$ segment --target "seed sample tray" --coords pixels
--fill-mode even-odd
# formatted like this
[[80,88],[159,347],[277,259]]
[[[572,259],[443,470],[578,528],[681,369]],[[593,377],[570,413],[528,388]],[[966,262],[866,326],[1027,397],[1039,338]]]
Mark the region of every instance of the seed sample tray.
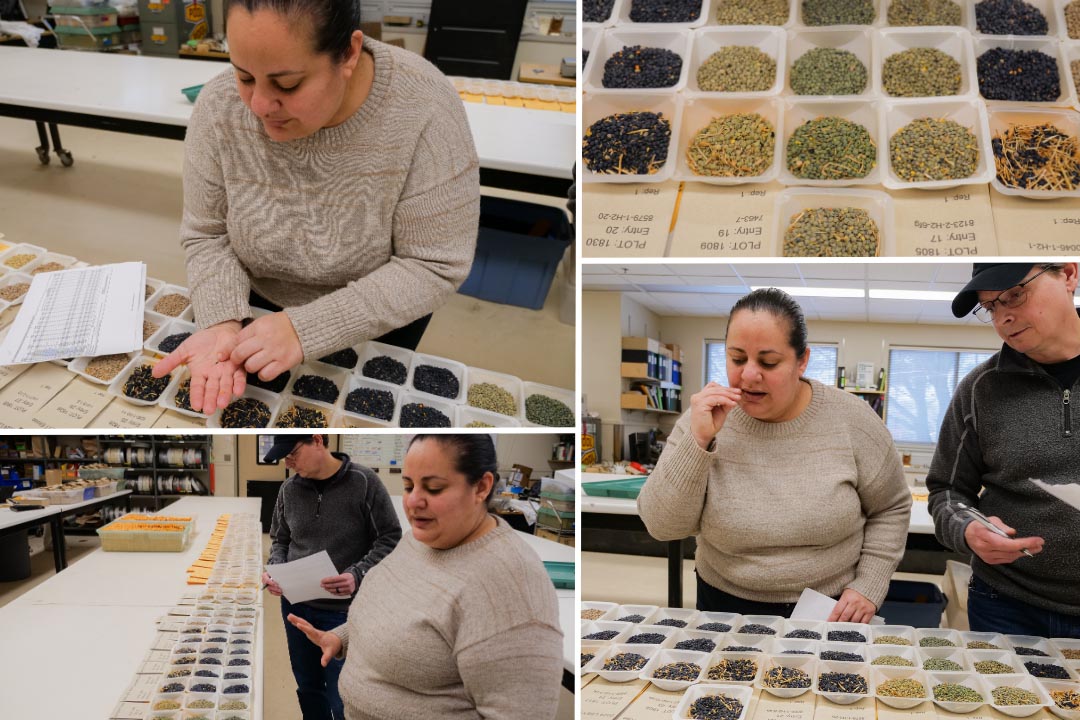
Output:
[[637,498],[647,478],[637,478],[591,482],[582,483],[581,485],[586,495],[597,497],[609,497],[631,499]]

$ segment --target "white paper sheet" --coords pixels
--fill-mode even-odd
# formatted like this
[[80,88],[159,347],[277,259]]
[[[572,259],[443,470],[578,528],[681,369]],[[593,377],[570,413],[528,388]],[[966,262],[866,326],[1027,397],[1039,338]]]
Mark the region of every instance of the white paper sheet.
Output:
[[321,552],[295,561],[266,566],[266,571],[280,586],[285,597],[291,604],[316,599],[347,599],[342,596],[333,594],[321,587],[321,579],[339,574],[326,551]]
[[1065,484],[1050,484],[1038,479],[1031,479],[1036,486],[1059,499],[1070,506],[1075,509],[1080,510],[1080,484],[1075,483]]
[[66,358],[131,352],[143,346],[142,326],[146,269],[140,261],[44,273],[35,277],[16,318],[0,347],[0,365],[23,364]]
[[[818,621],[826,621],[831,613],[837,601],[830,597],[805,587],[789,619],[796,619]],[[875,625],[885,624],[884,618],[875,615],[868,624]]]

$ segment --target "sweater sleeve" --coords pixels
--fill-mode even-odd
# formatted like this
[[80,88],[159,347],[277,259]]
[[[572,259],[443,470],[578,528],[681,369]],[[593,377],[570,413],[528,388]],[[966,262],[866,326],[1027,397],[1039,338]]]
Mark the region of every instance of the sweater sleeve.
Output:
[[220,143],[215,130],[214,108],[221,95],[218,87],[229,78],[219,78],[208,84],[196,102],[185,138],[183,177],[183,212],[180,230],[180,242],[186,254],[186,270],[196,322],[201,329],[230,320],[241,321],[251,316],[249,303],[250,279],[246,270],[231,248],[227,227],[228,200],[220,159],[217,153]]
[[668,439],[654,471],[648,477],[637,500],[638,512],[650,535],[660,541],[683,539],[699,533],[706,494],[710,467],[717,457],[716,451],[703,451],[689,432],[689,410],[677,422]]
[[298,334],[306,359],[315,358],[404,326],[440,307],[466,279],[472,266],[479,225],[479,163],[464,108],[449,82],[437,95],[437,102],[416,146],[405,185],[393,214],[393,255],[387,264],[339,289],[305,305],[287,308],[286,312]]
[[349,636],[348,633],[348,622],[347,622],[328,631],[337,636],[342,643],[341,651],[335,656],[335,659],[344,660],[347,656]]
[[280,490],[276,501],[269,534],[271,539],[270,555],[267,564],[278,564],[288,562],[288,550],[291,539],[291,532],[285,516],[284,505],[285,483]]
[[466,691],[476,707],[478,715],[486,720],[518,720],[525,717],[547,720],[555,717],[559,705],[560,679],[562,674],[561,633],[546,623],[526,622],[495,634],[460,651],[457,655],[458,670]]
[[973,371],[959,383],[943,420],[933,458],[926,479],[929,509],[934,521],[936,539],[955,552],[971,554],[965,538],[965,529],[973,520],[955,506],[957,502],[977,508],[985,466],[979,446],[979,438],[974,415],[973,392],[977,371]]
[[368,512],[371,531],[374,537],[374,541],[370,550],[361,559],[349,566],[344,571],[351,572],[356,579],[357,589],[370,569],[392,552],[402,537],[401,527],[390,496],[385,486],[374,472],[365,473],[368,485],[368,492],[364,502]]

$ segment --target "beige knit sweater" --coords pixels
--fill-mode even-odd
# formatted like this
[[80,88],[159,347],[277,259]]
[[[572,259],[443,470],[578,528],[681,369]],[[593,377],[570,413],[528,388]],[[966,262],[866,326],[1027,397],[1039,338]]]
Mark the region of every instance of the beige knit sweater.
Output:
[[477,540],[450,550],[432,550],[407,532],[393,552],[369,572],[350,607],[347,623],[332,631],[342,639],[345,662],[338,684],[348,720],[416,720],[420,718],[515,720],[551,720],[557,711],[562,671],[562,637],[554,588],[535,552],[500,518],[497,527]]
[[723,591],[745,599],[762,602],[795,602],[806,586],[834,597],[850,586],[879,607],[887,592],[889,579],[904,551],[912,499],[890,433],[864,400],[812,380],[812,401],[796,419],[780,423],[760,422],[736,407],[728,417],[711,453],[701,449],[690,432],[688,412],[679,418],[655,469],[646,482],[638,499],[638,510],[650,534],[661,541],[697,536],[696,570],[703,580]]
[[199,327],[250,317],[249,287],[285,309],[302,343],[305,358],[316,358],[402,326],[437,309],[467,277],[473,258],[479,222],[479,164],[462,102],[447,78],[419,55],[365,38],[363,47],[374,59],[374,81],[369,95],[357,112],[342,124],[294,141],[274,142],[267,137],[258,118],[242,104],[231,68],[203,87],[193,112],[185,143],[184,208],[180,237],[187,256],[187,275]]

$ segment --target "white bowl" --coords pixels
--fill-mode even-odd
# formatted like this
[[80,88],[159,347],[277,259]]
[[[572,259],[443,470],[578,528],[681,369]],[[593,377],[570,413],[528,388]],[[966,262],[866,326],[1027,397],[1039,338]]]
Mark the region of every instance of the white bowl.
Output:
[[[582,642],[597,642],[609,645],[614,644],[620,644],[634,626],[629,623],[620,622],[610,619],[595,621],[585,621],[581,622],[580,635]],[[618,634],[607,640],[594,640],[586,639],[586,636],[600,632],[610,631],[615,630]]]
[[163,357],[168,354],[158,348],[161,342],[168,337],[175,334],[186,333],[194,334],[198,330],[197,326],[190,322],[180,320],[167,316],[162,316],[167,320],[160,325],[158,330],[146,340],[143,346],[146,351],[156,356]]
[[[884,163],[887,143],[883,136],[878,102],[863,100],[819,99],[815,100],[789,99],[784,110],[783,151],[779,179],[784,185],[797,186],[839,188],[857,185],[878,184],[882,181],[882,167]],[[806,122],[825,117],[838,117],[860,125],[866,129],[875,147],[875,165],[864,177],[836,180],[799,178],[790,171],[787,163],[788,145],[795,131]]]
[[411,391],[403,390],[400,394],[395,419],[397,426],[401,427],[402,414],[406,406],[412,404],[419,404],[433,409],[446,416],[452,427],[455,418],[457,404],[444,400],[433,400],[426,394],[416,393]]
[[[708,27],[695,30],[693,34],[693,44],[685,87],[688,93],[716,97],[762,98],[776,96],[783,90],[786,66],[786,37],[783,29],[767,26],[743,26]],[[777,65],[773,83],[766,90],[725,92],[703,90],[698,84],[697,75],[702,64],[723,47],[755,47],[773,59]]]
[[[818,28],[793,30],[788,32],[786,55],[786,64],[783,90],[785,96],[802,99],[828,98],[861,99],[875,99],[874,35],[866,26],[838,26],[829,28]],[[825,48],[848,51],[855,55],[866,70],[866,84],[861,93],[853,95],[796,95],[791,86],[793,64],[812,49]]]
[[631,670],[616,671],[603,669],[605,661],[623,653],[629,653],[639,655],[646,659],[646,663],[662,650],[656,645],[637,645],[616,644],[608,647],[604,653],[599,655],[583,668],[582,672],[595,672],[609,682],[628,682],[639,678],[642,668]]
[[[1047,692],[1039,682],[1031,676],[1025,675],[981,675],[985,685],[989,686],[987,698],[989,704],[995,709],[1013,717],[1026,717],[1035,713],[1044,707],[1048,707],[1053,704]],[[1042,701],[1038,704],[1011,706],[1005,706],[994,703],[992,693],[993,689],[1006,686],[1017,687],[1035,693]]]
[[[677,691],[684,690],[704,679],[706,671],[706,664],[709,658],[709,653],[680,650],[662,649],[652,657],[639,674],[640,678],[649,681],[661,689],[668,691]],[[686,662],[695,664],[699,667],[699,671],[695,679],[688,681],[665,679],[653,677],[654,673],[660,668],[666,665],[679,662]]]
[[[926,672],[916,668],[911,668],[880,666],[876,666],[871,669],[871,690],[877,700],[891,707],[899,709],[910,709],[932,698]],[[899,679],[912,679],[920,683],[924,689],[924,696],[913,698],[885,696],[878,693],[878,689],[881,684],[888,681]]]
[[55,262],[63,266],[63,269],[70,269],[78,263],[77,257],[51,252],[47,252],[40,255],[21,269],[21,272],[32,276],[36,276],[35,270],[44,265],[51,262]]
[[1080,710],[1071,710],[1060,707],[1053,699],[1051,694],[1055,691],[1067,691],[1080,692],[1080,683],[1065,681],[1046,679],[1041,681],[1041,685],[1050,698],[1051,702],[1049,710],[1063,720],[1080,720]]
[[876,31],[874,61],[874,92],[885,98],[894,97],[885,92],[883,72],[886,60],[895,54],[915,48],[930,48],[938,50],[948,55],[960,64],[961,84],[957,94],[945,96],[930,96],[939,98],[978,97],[978,87],[972,39],[964,29],[943,27],[919,27],[917,28],[887,28]]
[[[863,658],[862,663],[869,663],[869,656],[865,645],[856,643],[834,642],[823,641],[818,644],[818,658],[824,661],[822,654],[826,652],[841,652],[857,654]],[[828,662],[852,662],[850,661],[837,661],[833,660]]]
[[1074,682],[1078,681],[1077,672],[1069,667],[1064,659],[1060,657],[1016,656],[1024,670],[1024,671],[1041,681],[1044,680],[1059,680],[1063,678],[1043,678],[1034,674],[1028,666],[1028,664],[1050,665],[1058,667],[1067,674],[1066,680]]
[[707,651],[710,653],[719,649],[726,636],[725,634],[696,630],[685,628],[671,635],[668,639],[662,646],[666,648],[679,650],[692,648],[680,648],[676,646],[683,641],[699,640],[707,640],[713,644],[713,648]]
[[[434,401],[446,403],[464,404],[466,392],[465,378],[467,366],[459,362],[431,355],[415,353],[413,357],[406,385],[410,392]],[[416,387],[415,382],[416,371],[419,366],[428,366],[445,369],[451,372],[458,383],[458,393],[452,397],[446,397],[425,392]]]
[[[193,306],[190,302],[191,296],[188,288],[170,284],[166,284],[152,297],[153,303],[144,304],[144,309],[170,318],[194,322]],[[182,312],[174,316],[167,315],[154,308],[156,304],[166,296],[172,294],[179,294],[189,299],[189,303]]]
[[27,266],[34,262],[32,259],[25,264],[18,268],[7,265],[7,260],[15,255],[24,254],[31,254],[35,256],[35,259],[48,252],[46,248],[39,246],[26,243],[19,243],[11,246],[0,254],[0,267],[5,272],[23,272]]
[[[0,288],[22,283],[31,284],[33,280],[31,276],[19,271],[11,271],[0,278]],[[29,291],[27,287],[27,291],[17,298],[10,301],[0,300],[6,306],[21,304]]]
[[889,0],[872,0],[875,11],[875,16],[873,21],[867,25],[839,26],[835,25],[813,26],[807,24],[804,18],[803,11],[803,2],[798,3],[796,21],[797,27],[802,28],[837,27],[878,27],[882,25],[886,22],[886,15],[887,5]]
[[[327,412],[328,419],[333,412],[342,405],[344,395],[348,382],[349,372],[323,363],[317,368],[307,363],[302,364],[291,369],[291,376],[288,383],[281,394],[290,395],[320,408]],[[330,380],[337,389],[337,397],[332,402],[321,401],[306,397],[296,392],[295,387],[299,379],[306,375],[318,376]]]
[[921,663],[914,647],[908,647],[892,645],[869,645],[866,649],[866,660],[875,667],[897,667],[902,668],[907,666],[897,665],[874,665],[874,660],[884,656],[897,656],[905,659],[911,662],[911,669],[921,669]]
[[[1013,652],[1022,658],[1031,657],[1035,658],[1042,657],[1057,657],[1063,660],[1063,657],[1057,649],[1048,639],[1037,636],[1008,634],[1005,636],[1012,646]],[[1022,647],[1035,649],[1047,654],[1045,656],[1033,655],[1025,655],[1017,651]]]
[[731,626],[729,632],[737,628],[741,621],[741,615],[735,613],[704,611],[699,613],[695,621],[693,629],[688,626],[688,629],[692,629],[699,630],[701,625],[715,623],[721,623]]
[[333,408],[329,408],[323,403],[310,400],[289,394],[283,395],[280,407],[274,421],[274,427],[278,428],[283,415],[295,406],[296,408],[314,410],[322,413],[326,423],[322,428],[327,428],[334,427],[334,422],[335,412]]
[[613,5],[609,16],[604,20],[597,22],[582,22],[582,28],[587,30],[589,29],[594,30],[601,28],[614,26],[618,20],[618,15],[624,0],[613,0]]
[[[970,674],[974,672],[966,652],[962,648],[936,647],[919,647],[916,653],[918,657],[918,666],[930,673],[945,677],[959,673]],[[957,663],[962,667],[962,671],[932,670],[924,667],[925,662],[934,658],[947,659]]]
[[980,650],[969,650],[967,653],[968,658],[971,662],[973,670],[982,677],[986,678],[993,677],[995,674],[985,674],[978,671],[977,663],[984,661],[996,661],[1011,666],[1014,673],[998,673],[1001,674],[1026,674],[1026,672],[1016,656],[1010,651]]
[[1061,35],[1063,39],[1067,37],[1063,30],[1059,31],[1058,16],[1054,7],[1054,0],[1023,0],[1025,4],[1033,6],[1039,10],[1046,19],[1048,27],[1046,35],[1027,36],[1011,35],[993,35],[981,33],[978,29],[976,8],[977,2],[971,2],[970,11],[967,18],[969,32],[973,35],[981,37],[1031,37],[1055,40]]
[[[521,421],[524,416],[524,397],[522,391],[522,380],[515,376],[470,366],[466,368],[462,384],[464,388],[463,400],[466,406],[473,407],[469,405],[468,394],[469,388],[476,384],[487,383],[495,385],[505,390],[513,397],[517,412],[509,415],[497,413],[505,417]],[[482,411],[482,408],[475,408]]]
[[580,605],[581,611],[590,610],[602,610],[604,614],[591,621],[607,620],[613,618],[614,611],[618,608],[618,604],[611,602],[589,601],[583,601]]
[[966,631],[961,631],[960,633],[963,649],[968,650],[967,644],[974,641],[985,642],[998,646],[1001,650],[1011,652],[1013,647],[1003,634],[997,633]]
[[[966,30],[969,28],[969,18],[974,15],[973,3],[970,3],[965,0],[953,0],[960,7],[960,19],[957,25],[953,26],[937,26],[950,28],[957,27]],[[894,26],[889,24],[887,14],[888,7],[892,4],[893,0],[886,0],[885,6],[886,14],[884,21],[884,27],[909,28],[928,27],[923,25],[907,26]]]
[[[934,704],[943,709],[955,713],[967,713],[973,711],[990,701],[989,686],[986,685],[978,674],[972,672],[962,673],[943,673],[931,671],[927,673],[929,685],[930,698]],[[980,693],[984,697],[982,702],[967,702],[941,701],[934,699],[933,687],[944,683],[964,685]]]
[[402,386],[408,382],[409,369],[412,363],[413,351],[403,348],[374,341],[365,342],[359,352],[359,360],[354,374],[361,378],[375,380],[375,378],[364,375],[363,370],[365,363],[377,357],[386,356],[403,364],[405,377]]
[[[259,400],[266,404],[270,412],[270,416],[264,428],[273,428],[277,414],[280,409],[282,402],[282,396],[278,394],[259,388],[248,386],[245,389],[241,397],[251,398]],[[221,417],[224,409],[220,408],[207,420],[207,427],[214,428],[221,428]]]
[[112,380],[105,381],[95,377],[86,373],[86,368],[89,363],[95,359],[94,357],[82,357],[76,358],[67,365],[68,369],[92,383],[100,385],[111,385],[114,380],[129,371],[133,362],[143,355],[138,351],[127,353],[128,361]]
[[[813,689],[814,693],[824,697],[830,701],[840,705],[852,704],[864,698],[872,697],[871,693],[870,666],[865,664],[835,661],[820,660],[817,665],[817,671],[814,677]],[[822,691],[819,686],[821,675],[834,672],[839,673],[851,673],[861,675],[867,682],[867,694],[857,693],[831,692]]]
[[[585,81],[584,92],[589,93],[636,94],[661,94],[668,95],[682,90],[686,85],[690,60],[691,44],[691,32],[686,29],[666,29],[656,30],[625,27],[605,30],[590,57],[590,61],[584,76]],[[626,47],[637,46],[670,50],[681,57],[682,63],[679,77],[674,85],[660,88],[606,88],[603,84],[605,64],[612,55]]]
[[[693,97],[684,102],[679,136],[674,147],[676,153],[674,179],[687,182],[700,182],[719,185],[729,185],[770,182],[778,176],[783,154],[782,140],[784,104],[779,98],[718,98],[714,95]],[[695,136],[713,120],[724,116],[745,113],[757,113],[774,127],[773,160],[765,172],[754,176],[739,176],[729,177],[698,175],[691,168],[687,160],[687,151]]]
[[[763,668],[770,654],[765,652],[759,653],[747,652],[725,651],[719,649],[710,655],[706,668],[706,673],[702,678],[702,682],[723,683],[733,685],[752,686],[760,678]],[[709,679],[708,674],[712,667],[725,660],[729,661],[736,660],[748,660],[753,662],[755,666],[754,676],[748,680]]]
[[1029,51],[1036,50],[1054,58],[1058,67],[1058,75],[1060,87],[1059,97],[1049,101],[1027,101],[997,100],[986,98],[980,94],[990,107],[1050,107],[1072,104],[1074,95],[1073,90],[1068,84],[1068,78],[1060,47],[1056,39],[1049,39],[1038,37],[1003,36],[979,36],[974,39],[974,54],[976,61],[976,76],[978,58],[988,51],[994,48]]
[[728,684],[702,682],[687,689],[682,699],[672,716],[673,720],[686,720],[691,718],[690,709],[694,702],[703,697],[709,696],[722,695],[738,701],[741,706],[741,711],[733,720],[745,720],[749,703],[753,696],[754,691],[752,687]]
[[682,627],[675,625],[667,625],[679,629],[689,629],[699,613],[697,609],[675,608],[668,608],[664,607],[659,609],[649,620],[649,624],[656,625],[664,624],[660,621],[667,620],[676,620],[685,623]]
[[671,179],[676,163],[673,153],[677,152],[674,145],[679,135],[683,99],[680,93],[666,95],[641,93],[633,94],[593,93],[582,107],[582,128],[583,136],[593,124],[614,114],[634,112],[658,112],[669,124],[670,136],[665,163],[654,174],[608,174],[593,172],[583,161],[580,178],[582,183],[649,183],[662,182]]
[[[343,395],[339,407],[339,416],[346,427],[392,427],[396,418],[402,386],[392,384],[360,376],[354,374],[349,377],[346,385],[343,389]],[[353,391],[360,389],[368,389],[392,393],[393,406],[390,419],[377,418],[363,413],[348,410],[346,406],[348,397]]]
[[465,428],[471,423],[478,422],[493,427],[521,427],[522,423],[515,418],[465,405],[457,405],[455,413],[454,427]]
[[168,382],[160,395],[153,400],[140,400],[124,394],[123,388],[129,376],[139,367],[145,364],[153,366],[157,364],[159,358],[142,355],[131,360],[122,372],[115,377],[108,387],[109,393],[133,405],[146,406],[152,406],[157,405],[159,400],[177,381],[181,371],[178,369],[174,369]]
[[[801,0],[790,0],[787,18],[785,22],[777,26],[763,26],[755,25],[751,27],[777,27],[788,28],[792,27],[795,23],[798,12],[797,6],[801,4]],[[728,0],[712,0],[713,3],[711,16],[707,23],[708,25],[740,27],[741,25],[730,23],[721,22],[718,18],[718,13],[720,9]]]
[[[522,407],[527,407],[529,397],[535,394],[543,395],[561,402],[567,406],[576,417],[577,413],[577,401],[576,394],[571,390],[543,384],[525,381],[523,385],[523,394],[525,402]],[[528,418],[527,410],[523,415],[523,425],[527,427],[548,427],[531,422]]]
[[808,654],[816,658],[821,641],[808,639],[790,638],[775,638],[772,643],[772,654],[781,655],[803,655]]
[[[963,649],[963,642],[959,632],[953,629],[941,628],[915,628],[914,632],[915,640],[915,645],[921,650],[943,650]],[[953,647],[945,646],[923,646],[920,644],[923,639],[931,637],[944,639],[953,643]]]
[[[812,655],[789,655],[777,654],[768,656],[761,673],[756,683],[757,687],[777,697],[787,698],[796,697],[812,690],[818,659]],[[806,688],[788,687],[770,687],[764,681],[769,670],[776,667],[783,667],[799,669],[806,673],[809,677],[809,683]]]
[[[711,17],[711,0],[701,0],[701,9],[697,19],[688,22],[668,23],[658,23],[636,22],[631,19],[631,12],[637,0],[622,0],[615,23],[616,27],[639,29],[655,29],[659,30],[672,29],[690,29],[700,27],[706,23]],[[647,0],[640,0],[646,3]]]
[[[775,209],[773,256],[783,257],[783,237],[791,223],[791,218],[804,210],[813,208],[852,207],[866,210],[879,229],[878,257],[896,256],[893,199],[885,193],[873,190],[832,188],[824,189],[802,188],[788,188],[777,194]],[[864,635],[869,631],[863,630]]]
[[[869,628],[868,640],[869,644],[890,647],[915,647],[914,628],[910,626],[894,625],[870,625]],[[901,638],[907,641],[907,645],[876,643],[877,639],[886,636],[892,636]]]

